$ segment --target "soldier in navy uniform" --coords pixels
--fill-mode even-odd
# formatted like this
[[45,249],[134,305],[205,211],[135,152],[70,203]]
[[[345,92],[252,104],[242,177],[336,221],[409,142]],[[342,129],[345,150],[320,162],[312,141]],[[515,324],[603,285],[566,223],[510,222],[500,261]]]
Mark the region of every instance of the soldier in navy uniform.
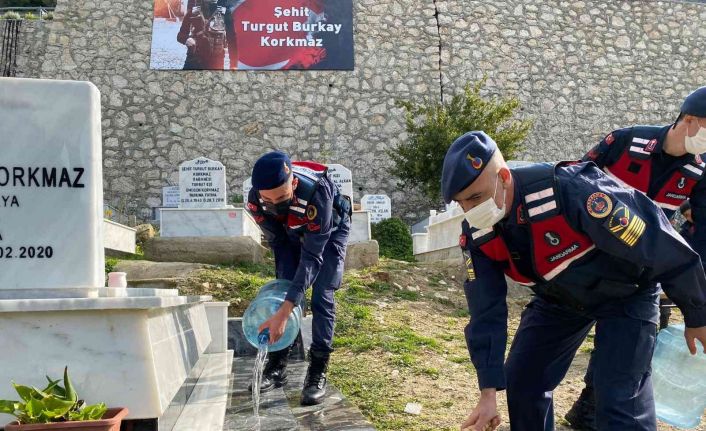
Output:
[[[697,339],[706,350],[706,277],[698,255],[676,233],[662,211],[644,194],[622,187],[591,162],[539,163],[509,170],[495,142],[483,132],[470,132],[453,143],[444,160],[441,189],[446,202],[457,201],[465,212],[460,241],[468,274],[464,287],[471,318],[465,330],[468,349],[478,377],[481,394],[479,402],[461,427],[473,430],[495,429],[500,423],[496,403],[496,391],[506,388],[511,430],[554,430],[552,392],[564,377],[577,350],[595,323],[596,329],[593,384],[595,388],[597,425],[601,431],[657,430],[650,370],[658,320],[659,282],[684,314],[686,342],[692,354],[697,354]],[[535,295],[524,311],[505,365],[504,360],[507,336],[506,276],[532,289]]]
[[[679,116],[674,124],[663,126],[639,126],[613,131],[583,157],[583,161],[592,161],[622,186],[639,190],[655,201],[668,218],[672,218],[682,203],[690,201],[693,208],[693,217],[703,228],[694,228],[687,242],[702,256],[706,257],[706,203],[706,180],[704,173],[706,166],[703,160],[706,152],[706,87],[702,87],[688,95],[682,105]],[[592,384],[592,362],[590,362],[585,379],[586,387],[565,417],[574,428],[584,430],[596,430],[595,419],[595,406]],[[668,321],[672,303],[668,297],[663,294],[660,300],[661,325]]]
[[[346,250],[349,235],[352,206],[348,197],[344,196],[328,176],[326,166],[313,162],[292,162],[288,156],[281,152],[271,152],[264,155],[255,163],[252,173],[252,188],[249,194],[247,208],[262,230],[274,254],[277,278],[292,280],[292,285],[281,308],[259,328],[260,332],[269,329],[271,343],[276,342],[283,334],[288,318],[294,307],[302,302],[306,288],[313,286],[311,308],[313,316],[312,329],[312,343],[309,353],[310,363],[303,389],[301,403],[307,405],[319,404],[323,399],[326,389],[326,373],[332,348],[335,316],[334,291],[339,288],[342,280]],[[285,385],[288,379],[286,369],[291,346],[285,350],[270,353],[263,372],[261,392]]]

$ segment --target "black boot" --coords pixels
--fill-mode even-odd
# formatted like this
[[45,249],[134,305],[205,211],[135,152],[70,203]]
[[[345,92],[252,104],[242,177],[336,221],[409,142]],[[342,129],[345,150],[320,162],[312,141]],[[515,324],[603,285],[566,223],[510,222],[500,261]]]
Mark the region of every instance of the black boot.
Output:
[[586,387],[583,390],[578,400],[573,405],[569,411],[565,416],[565,418],[570,424],[573,429],[585,431],[596,431],[595,395],[592,388]]
[[322,402],[326,392],[326,387],[327,379],[326,374],[330,357],[330,353],[310,350],[309,355],[310,362],[303,388],[301,400],[301,404],[305,406],[316,405]]
[[[286,369],[291,348],[291,346],[279,351],[268,353],[267,358],[267,362],[264,368],[260,388],[261,393],[267,392],[273,389],[281,387],[288,382],[288,375]],[[248,390],[252,392],[252,383],[251,383]]]

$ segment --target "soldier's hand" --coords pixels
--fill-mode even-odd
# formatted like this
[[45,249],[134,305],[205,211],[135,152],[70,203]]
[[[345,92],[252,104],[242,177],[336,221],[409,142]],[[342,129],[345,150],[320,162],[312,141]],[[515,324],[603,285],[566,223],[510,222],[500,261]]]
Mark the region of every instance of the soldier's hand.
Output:
[[270,334],[269,339],[270,344],[274,344],[281,338],[285,331],[288,319],[294,307],[292,303],[288,301],[284,301],[284,302],[277,312],[262,324],[258,329],[258,333],[262,333],[266,329],[268,329]]
[[501,420],[497,412],[496,389],[485,389],[481,391],[481,398],[476,406],[461,426],[461,431],[491,431],[496,429],[500,425]]
[[191,38],[188,38],[185,43],[186,46],[188,47],[192,47],[196,45],[196,43],[195,39]]
[[700,340],[703,350],[703,352],[706,353],[706,326],[698,328],[686,328],[684,334],[686,341],[689,350],[692,355],[696,355],[698,350],[697,349],[696,340]]

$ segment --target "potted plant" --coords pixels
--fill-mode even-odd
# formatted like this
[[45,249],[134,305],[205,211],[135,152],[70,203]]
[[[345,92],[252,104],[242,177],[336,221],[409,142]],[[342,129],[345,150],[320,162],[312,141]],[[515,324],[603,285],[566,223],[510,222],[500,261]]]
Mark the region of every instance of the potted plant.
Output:
[[91,405],[87,405],[84,401],[80,400],[70,380],[67,367],[64,369],[63,387],[60,380],[53,380],[47,376],[48,384],[44,389],[40,390],[34,387],[19,385],[12,383],[22,401],[0,400],[0,412],[15,416],[17,420],[5,426],[5,431],[44,431],[63,430],[86,431],[119,431],[122,420],[128,413],[127,408],[120,408],[108,409],[103,403]]

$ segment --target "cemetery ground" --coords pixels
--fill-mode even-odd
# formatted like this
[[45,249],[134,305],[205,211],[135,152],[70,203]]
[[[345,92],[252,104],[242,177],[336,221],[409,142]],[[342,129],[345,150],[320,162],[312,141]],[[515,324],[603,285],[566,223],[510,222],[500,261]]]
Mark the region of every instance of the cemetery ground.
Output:
[[[378,266],[363,270],[346,272],[341,289],[336,293],[337,313],[335,348],[329,371],[330,381],[380,430],[457,430],[478,399],[476,376],[468,357],[463,334],[468,317],[463,289],[463,270],[457,262],[422,264],[382,259]],[[240,316],[263,284],[274,278],[273,263],[263,265],[213,266],[195,271],[179,281],[178,289],[184,295],[199,294],[213,295],[214,300],[230,302],[229,316]],[[564,382],[555,392],[556,430],[570,430],[563,418],[583,387],[582,380],[592,346],[592,335],[580,348]],[[508,295],[509,319],[508,348],[520,319],[520,314],[529,297],[526,291],[510,288]],[[499,411],[506,421],[499,429],[509,431],[504,391],[498,397]],[[421,415],[411,415],[403,412],[408,403],[422,404]],[[663,431],[676,429],[660,423],[658,430]],[[672,315],[673,322],[680,321],[682,316],[677,312]],[[114,266],[118,261],[108,260],[108,268]],[[701,425],[696,431],[706,431],[706,425]]]

